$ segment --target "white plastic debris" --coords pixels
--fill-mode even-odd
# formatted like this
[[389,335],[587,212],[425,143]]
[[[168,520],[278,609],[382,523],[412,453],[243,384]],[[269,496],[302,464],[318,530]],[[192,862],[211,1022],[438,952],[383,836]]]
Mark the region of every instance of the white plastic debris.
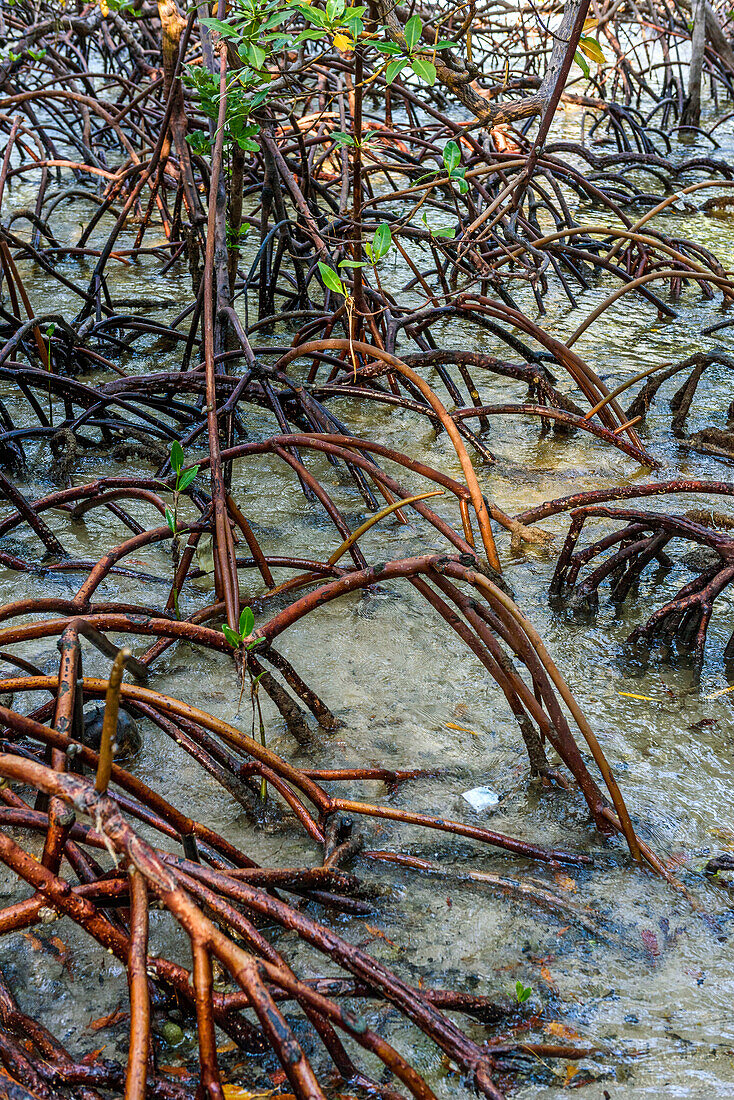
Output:
[[462,792],[462,796],[472,807],[477,812],[481,812],[498,804],[500,800],[499,794],[487,786],[481,786]]

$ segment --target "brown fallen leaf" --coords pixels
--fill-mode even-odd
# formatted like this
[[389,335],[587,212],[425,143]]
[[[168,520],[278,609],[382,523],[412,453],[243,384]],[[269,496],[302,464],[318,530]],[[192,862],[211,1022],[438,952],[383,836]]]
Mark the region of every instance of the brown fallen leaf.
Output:
[[544,1030],[553,1035],[559,1037],[569,1040],[578,1041],[586,1043],[587,1039],[569,1026],[564,1024],[560,1021],[552,1021],[545,1026]]
[[556,884],[562,889],[569,892],[577,892],[578,888],[574,879],[570,875],[560,872],[556,872],[553,877]]
[[106,1016],[100,1017],[90,1022],[87,1026],[89,1030],[97,1031],[113,1025],[125,1019],[129,1018],[129,1013],[118,1007]]
[[549,969],[546,965],[542,965],[540,969],[541,975],[546,983],[554,987],[555,982],[553,977]]
[[386,934],[379,929],[364,922],[364,926],[371,935],[382,939],[393,947],[397,948],[398,946],[395,942],[388,938]]
[[43,950],[44,944],[42,940],[32,932],[21,932],[21,935],[28,940],[34,951]]
[[89,1052],[80,1058],[80,1063],[87,1065],[92,1065],[106,1048],[107,1044],[106,1044],[101,1047]]
[[71,959],[71,952],[68,946],[56,935],[52,935],[48,942],[53,945],[57,952],[63,968],[67,970],[70,980],[74,981],[74,976]]
[[572,1063],[567,1065],[565,1073],[564,1086],[567,1085],[578,1072],[580,1067],[577,1065]]
[[656,957],[660,955],[660,948],[656,934],[652,930],[644,929],[641,932],[641,937],[646,949],[651,956]]
[[193,1074],[184,1066],[164,1065],[160,1064],[158,1068],[163,1073],[169,1076],[172,1076],[187,1080],[191,1078]]
[[217,1053],[221,1054],[228,1053],[232,1052],[238,1049],[237,1045],[233,1040],[229,1040],[219,1047],[217,1047]]

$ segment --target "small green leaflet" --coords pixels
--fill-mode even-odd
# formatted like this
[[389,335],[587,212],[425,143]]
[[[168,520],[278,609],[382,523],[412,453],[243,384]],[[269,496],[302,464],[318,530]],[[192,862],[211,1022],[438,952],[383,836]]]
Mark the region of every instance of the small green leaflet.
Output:
[[265,51],[253,43],[250,43],[247,47],[246,51],[247,59],[255,69],[262,69],[267,55]]
[[173,511],[169,507],[165,507],[165,517],[169,528],[174,536],[176,532],[176,523]]
[[180,478],[178,480],[177,488],[179,492],[183,492],[195,479],[199,471],[199,466],[197,465],[181,474]]
[[318,266],[324,285],[330,290],[346,297],[346,292],[343,284],[334,270],[327,265],[319,261]]
[[422,28],[422,21],[418,15],[414,14],[408,21],[405,26],[405,37],[407,46],[409,51],[413,50],[420,39]]
[[249,636],[254,628],[254,614],[251,608],[248,606],[242,610],[239,621],[240,636],[243,638]]
[[383,42],[371,42],[372,46],[379,52],[385,54],[393,56],[401,54],[401,50],[399,46],[392,42],[387,41]]
[[378,228],[375,234],[372,245],[373,253],[377,261],[388,253],[392,244],[392,236],[389,224],[383,221]]
[[443,163],[450,175],[458,166],[461,159],[461,152],[458,144],[454,141],[448,141],[445,146],[443,152]]
[[170,457],[172,469],[178,474],[182,468],[184,461],[184,455],[182,447],[179,441],[176,440],[171,444]]
[[238,648],[240,644],[240,637],[236,632],[227,625],[223,625],[222,629],[225,637],[229,644],[234,648]]
[[211,30],[215,30],[223,37],[239,37],[239,31],[230,25],[224,22],[214,18],[201,19],[202,24]]
[[415,74],[432,87],[436,81],[436,68],[433,63],[422,58],[412,58],[411,65]]
[[574,57],[574,60],[581,69],[584,75],[588,79],[590,76],[590,70],[589,66],[580,50],[576,50]]
[[346,7],[345,0],[327,0],[326,9],[326,16],[330,23],[334,23],[337,18],[342,15]]
[[398,75],[407,64],[407,60],[403,58],[397,58],[388,64],[385,75],[386,81],[388,85],[392,83],[397,75]]

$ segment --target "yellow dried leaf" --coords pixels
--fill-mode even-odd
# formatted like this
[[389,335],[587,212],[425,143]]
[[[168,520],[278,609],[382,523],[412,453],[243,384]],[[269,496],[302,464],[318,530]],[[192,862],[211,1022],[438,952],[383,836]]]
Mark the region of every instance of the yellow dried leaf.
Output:
[[554,979],[549,969],[546,965],[542,965],[540,969],[541,976],[547,984],[552,986],[555,985]]
[[585,19],[582,31],[583,35],[587,35],[593,29],[598,26],[598,20],[595,16],[590,16]]
[[571,892],[577,892],[577,885],[574,879],[567,874],[558,872],[554,876],[555,883],[562,889]]
[[452,722],[446,722],[445,724],[446,728],[457,731],[470,733],[474,736],[480,736],[477,732]]
[[333,42],[334,46],[342,53],[351,52],[354,48],[354,43],[350,37],[346,34],[339,32],[334,35]]
[[544,1030],[557,1037],[569,1040],[585,1042],[586,1040],[575,1030],[559,1021],[552,1021],[545,1026]]
[[627,692],[617,692],[618,695],[635,699],[646,701],[657,701],[652,697],[644,695]]
[[726,688],[720,689],[704,697],[704,698],[708,700],[717,698],[734,690],[734,686],[730,686]]
[[222,1090],[226,1100],[259,1100],[273,1096],[274,1090],[252,1092],[242,1086],[232,1083],[227,1083],[222,1085]]
[[605,64],[606,60],[605,56],[599,44],[595,39],[586,36],[582,36],[579,41],[579,49],[588,57],[599,64]]

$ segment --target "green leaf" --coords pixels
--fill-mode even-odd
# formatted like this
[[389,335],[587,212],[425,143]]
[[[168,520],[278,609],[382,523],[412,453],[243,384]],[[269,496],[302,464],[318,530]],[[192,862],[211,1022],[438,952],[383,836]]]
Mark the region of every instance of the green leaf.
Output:
[[332,140],[337,144],[341,146],[354,146],[355,142],[354,138],[346,132],[338,131],[332,131],[331,136]]
[[286,11],[276,10],[266,21],[261,28],[262,32],[266,32],[280,25],[289,17],[290,13]]
[[362,268],[368,266],[365,262],[361,262],[347,259],[339,262],[339,268],[348,268],[352,269],[357,268]]
[[435,85],[436,77],[436,66],[431,62],[422,58],[414,58],[411,62],[414,73],[431,86]]
[[242,638],[248,637],[253,632],[255,620],[253,610],[248,606],[242,609],[239,621],[239,630]]
[[606,63],[606,59],[598,41],[592,37],[588,36],[581,36],[579,40],[579,49],[588,57],[592,60],[602,65]]
[[372,245],[374,256],[378,260],[385,256],[389,251],[392,245],[392,238],[390,226],[387,222],[382,222],[378,228],[375,234]]
[[517,980],[515,986],[516,997],[518,1004],[521,1004],[528,1000],[532,993],[532,987],[530,986],[525,987],[521,980]]
[[326,37],[327,33],[325,30],[304,30],[294,39],[293,44],[296,45],[304,41],[311,40],[317,41]]
[[255,152],[259,150],[259,146],[258,143],[250,138],[237,138],[236,143],[241,150]]
[[173,470],[177,473],[179,473],[184,463],[184,455],[182,447],[179,441],[175,440],[171,445],[170,454],[171,465]]
[[446,144],[443,151],[443,163],[450,175],[459,166],[461,159],[461,151],[459,145],[454,141],[450,140]]
[[362,19],[356,16],[343,19],[343,25],[347,28],[353,39],[355,40],[361,36],[364,26]]
[[402,54],[401,48],[395,43],[389,41],[381,42],[374,41],[370,44],[379,52],[384,54],[393,56]]
[[408,21],[405,26],[404,32],[407,45],[409,50],[412,51],[420,39],[422,28],[422,21],[418,15],[414,14]]
[[574,57],[576,64],[581,68],[584,75],[587,79],[590,77],[590,70],[589,66],[580,50],[576,50]]
[[328,23],[325,13],[318,8],[308,7],[299,9],[307,23],[313,26],[327,27]]
[[266,52],[254,43],[250,43],[247,48],[246,52],[247,60],[251,63],[253,67],[259,70],[262,69],[267,56]]
[[455,228],[451,227],[441,227],[441,228],[428,230],[434,238],[441,238],[454,239],[456,234]]
[[433,49],[437,51],[442,50],[454,48],[456,45],[456,43],[450,40],[440,40],[434,44]]
[[324,285],[330,290],[346,297],[346,292],[342,282],[335,271],[325,264],[319,261],[318,266]]
[[222,628],[224,635],[229,644],[235,649],[239,647],[241,639],[237,633],[227,625],[223,625]]
[[211,30],[215,30],[223,37],[239,37],[239,32],[232,26],[224,22],[214,18],[201,19],[202,24]]
[[345,0],[327,0],[326,9],[326,16],[329,22],[333,24],[344,12],[346,7]]
[[174,513],[169,507],[165,507],[165,517],[172,534],[176,535],[176,522],[175,518]]
[[386,69],[385,76],[387,84],[390,85],[406,65],[407,63],[406,59],[402,58],[398,58],[389,63]]
[[180,492],[184,491],[195,479],[199,471],[199,466],[197,465],[182,473],[178,481],[177,487]]

